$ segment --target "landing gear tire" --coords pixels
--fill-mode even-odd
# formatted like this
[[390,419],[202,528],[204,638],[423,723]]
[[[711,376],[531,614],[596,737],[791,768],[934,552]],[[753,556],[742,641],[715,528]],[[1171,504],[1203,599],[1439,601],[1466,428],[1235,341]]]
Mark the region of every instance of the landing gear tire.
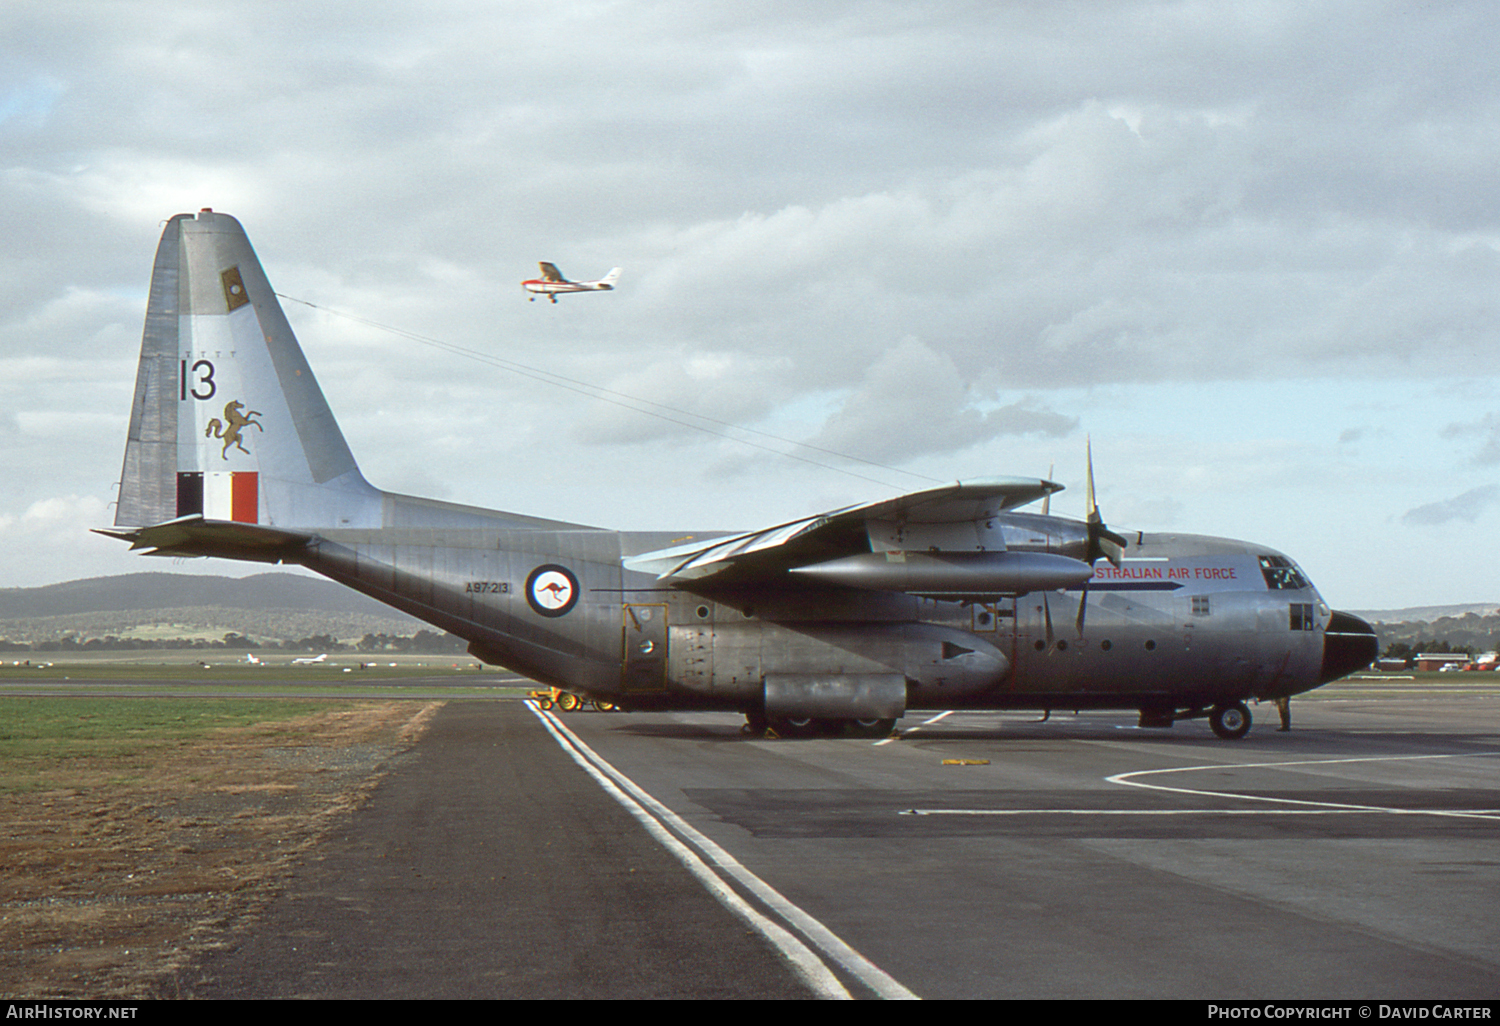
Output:
[[769,720],[769,727],[782,737],[811,737],[820,733],[820,721],[811,717],[776,717]]
[[890,736],[894,729],[897,721],[893,718],[857,718],[848,721],[848,731],[854,736],[864,738],[884,738]]
[[1236,702],[1232,704],[1215,706],[1211,711],[1209,717],[1212,730],[1218,737],[1228,740],[1240,739],[1248,733],[1252,724],[1252,718],[1249,710],[1243,702]]

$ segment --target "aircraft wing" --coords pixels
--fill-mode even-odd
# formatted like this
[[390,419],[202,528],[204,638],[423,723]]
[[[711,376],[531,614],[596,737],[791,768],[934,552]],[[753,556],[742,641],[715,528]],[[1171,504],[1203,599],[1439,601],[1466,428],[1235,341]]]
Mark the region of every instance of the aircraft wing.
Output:
[[965,481],[884,500],[844,508],[764,529],[648,552],[626,558],[623,563],[628,570],[657,574],[658,579],[683,585],[711,578],[717,583],[742,583],[766,580],[805,564],[871,551],[870,535],[877,527],[981,523],[1006,510],[1037,500],[1063,488],[1059,484],[1038,479],[997,478]]
[[551,282],[564,282],[566,280],[555,264],[544,261],[540,261],[539,266],[543,280]]

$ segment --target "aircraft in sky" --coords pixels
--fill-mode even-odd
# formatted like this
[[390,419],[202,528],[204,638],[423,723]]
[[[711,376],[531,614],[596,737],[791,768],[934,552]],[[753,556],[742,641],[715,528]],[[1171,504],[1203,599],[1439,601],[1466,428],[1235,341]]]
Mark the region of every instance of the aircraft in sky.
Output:
[[555,265],[542,260],[539,264],[541,274],[540,278],[522,281],[523,288],[534,295],[529,297],[532,302],[538,294],[547,295],[554,305],[557,301],[557,295],[566,293],[613,290],[621,272],[621,267],[614,268],[602,279],[591,281],[571,281],[565,278]]
[[[471,655],[553,686],[629,709],[738,710],[751,730],[883,734],[912,709],[1135,709],[1145,727],[1205,716],[1220,737],[1242,737],[1252,722],[1246,702],[1297,695],[1371,663],[1378,645],[1369,623],[1329,608],[1293,560],[1268,546],[1207,536],[1110,530],[1095,503],[1090,454],[1084,520],[1020,510],[1062,489],[1050,480],[1014,477],[963,481],[740,533],[623,532],[381,491],[365,481],[239,222],[208,210],[172,217],[157,249],[114,528],[99,529],[155,556],[204,556],[301,565],[468,640]],[[228,445],[209,426],[226,405],[255,411],[257,428]]]

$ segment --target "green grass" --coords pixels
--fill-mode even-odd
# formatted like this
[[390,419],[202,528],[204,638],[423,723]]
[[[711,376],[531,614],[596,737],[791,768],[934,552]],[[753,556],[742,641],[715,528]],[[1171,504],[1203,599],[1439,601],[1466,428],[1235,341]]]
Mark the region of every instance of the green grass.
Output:
[[264,724],[268,727],[316,712],[349,707],[345,702],[296,699],[161,698],[46,698],[0,697],[0,793],[87,785],[103,771],[112,782],[124,782],[160,758],[165,751],[198,740],[218,729]]
[[123,698],[146,690],[151,696],[232,697],[254,696],[353,699],[358,691],[361,697],[441,699],[471,697],[523,697],[535,684],[518,680],[514,674],[492,668],[477,671],[472,660],[448,661],[435,658],[359,668],[357,659],[311,665],[211,663],[206,668],[187,658],[173,662],[96,660],[58,663],[51,666],[0,666],[0,694],[22,692],[64,694],[81,686],[94,693],[116,694]]
[[330,686],[341,686],[362,680],[383,680],[439,677],[452,679],[455,684],[482,684],[497,677],[514,677],[508,672],[491,670],[482,672],[472,669],[472,661],[459,663],[464,669],[455,670],[448,664],[420,666],[414,665],[383,666],[359,669],[356,661],[348,673],[342,672],[346,663],[293,666],[285,664],[257,666],[204,660],[211,664],[206,668],[195,662],[58,662],[50,666],[37,665],[43,661],[33,657],[31,667],[0,665],[0,684],[18,684],[30,681],[62,681],[135,680],[261,684],[318,681]]

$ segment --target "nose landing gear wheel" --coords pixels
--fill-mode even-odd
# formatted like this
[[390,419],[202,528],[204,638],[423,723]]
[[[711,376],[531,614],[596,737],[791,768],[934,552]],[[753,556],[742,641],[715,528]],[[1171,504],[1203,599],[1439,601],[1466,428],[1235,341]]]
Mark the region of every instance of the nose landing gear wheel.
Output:
[[1252,718],[1249,710],[1243,702],[1236,702],[1230,705],[1215,706],[1210,713],[1210,724],[1213,731],[1220,738],[1230,740],[1242,738],[1247,734],[1252,724]]

